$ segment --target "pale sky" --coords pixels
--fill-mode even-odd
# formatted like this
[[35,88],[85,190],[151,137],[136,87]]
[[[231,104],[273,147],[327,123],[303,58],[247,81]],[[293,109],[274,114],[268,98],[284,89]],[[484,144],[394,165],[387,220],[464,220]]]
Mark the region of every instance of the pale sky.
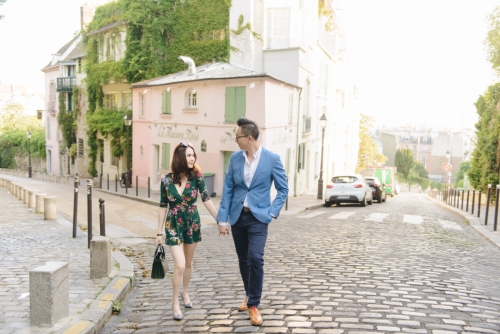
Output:
[[484,42],[487,32],[487,16],[500,1],[486,0],[342,0],[349,18],[348,49],[356,69],[359,92],[359,108],[361,112],[373,116],[378,124],[425,124],[438,126],[465,127],[472,127],[477,120],[474,104],[495,79],[492,68],[486,58]]
[[[462,127],[472,127],[476,120],[474,103],[477,99],[495,79],[489,63],[486,59],[484,43],[487,31],[486,17],[496,5],[500,5],[500,0],[342,0],[349,18],[348,47],[356,72],[359,91],[359,108],[362,113],[374,116],[377,124],[423,124]],[[0,22],[0,82],[26,85],[29,93],[43,93],[44,77],[40,69],[50,61],[51,55],[71,39],[80,28],[80,7],[86,0],[8,0],[0,9],[0,13],[6,16]],[[101,3],[107,0],[88,0],[92,3]]]

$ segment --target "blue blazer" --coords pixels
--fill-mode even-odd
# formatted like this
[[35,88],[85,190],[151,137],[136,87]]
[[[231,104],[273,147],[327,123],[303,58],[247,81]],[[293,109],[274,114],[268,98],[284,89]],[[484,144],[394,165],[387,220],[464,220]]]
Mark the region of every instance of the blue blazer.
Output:
[[[223,192],[217,217],[217,221],[228,222],[233,225],[237,222],[243,208],[243,204],[246,196],[248,196],[248,204],[251,211],[255,218],[261,222],[267,224],[272,221],[272,214],[277,218],[285,202],[288,195],[288,185],[284,168],[282,163],[278,154],[272,152],[262,147],[262,151],[259,162],[253,178],[249,187],[245,184],[244,173],[245,158],[243,150],[235,152],[231,155],[227,173],[224,182]],[[277,191],[277,195],[271,204],[270,192],[273,181]]]

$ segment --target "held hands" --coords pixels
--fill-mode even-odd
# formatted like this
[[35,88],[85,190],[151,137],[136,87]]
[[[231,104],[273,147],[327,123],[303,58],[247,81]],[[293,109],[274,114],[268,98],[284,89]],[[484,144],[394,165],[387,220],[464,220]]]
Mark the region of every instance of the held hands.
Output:
[[226,225],[218,225],[219,237],[221,236],[228,235],[230,234],[229,230],[229,226],[231,226],[228,224]]

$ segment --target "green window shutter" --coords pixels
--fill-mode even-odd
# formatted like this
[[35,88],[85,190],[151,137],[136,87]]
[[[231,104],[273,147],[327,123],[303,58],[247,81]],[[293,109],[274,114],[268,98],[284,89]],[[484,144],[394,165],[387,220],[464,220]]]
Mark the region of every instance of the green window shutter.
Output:
[[225,100],[225,122],[232,122],[232,123],[236,122],[235,115],[235,87],[226,87]]
[[170,168],[170,144],[166,143],[163,143],[162,146],[162,153],[161,162],[162,160],[161,168],[165,170],[171,169]]
[[288,117],[288,122],[291,123],[292,123],[293,117],[293,93],[290,93],[289,96]]
[[245,117],[246,113],[246,87],[242,86],[244,87],[235,87],[236,90],[235,95],[236,96],[235,103],[235,122],[238,118],[243,117]]
[[167,108],[166,99],[167,91],[162,91],[162,99],[161,97],[162,104],[161,106],[162,114],[166,114],[167,112]]
[[165,99],[166,103],[166,114],[171,114],[171,91],[166,91],[166,95]]

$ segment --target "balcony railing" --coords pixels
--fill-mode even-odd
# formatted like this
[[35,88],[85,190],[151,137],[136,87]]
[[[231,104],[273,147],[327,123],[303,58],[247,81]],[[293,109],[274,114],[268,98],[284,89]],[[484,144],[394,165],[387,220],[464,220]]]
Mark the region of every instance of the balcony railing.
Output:
[[305,115],[303,116],[304,120],[304,124],[303,133],[310,133],[311,131],[311,116],[307,116]]
[[72,92],[73,86],[77,85],[76,84],[76,77],[60,77],[62,78],[57,78],[57,91],[60,92]]

